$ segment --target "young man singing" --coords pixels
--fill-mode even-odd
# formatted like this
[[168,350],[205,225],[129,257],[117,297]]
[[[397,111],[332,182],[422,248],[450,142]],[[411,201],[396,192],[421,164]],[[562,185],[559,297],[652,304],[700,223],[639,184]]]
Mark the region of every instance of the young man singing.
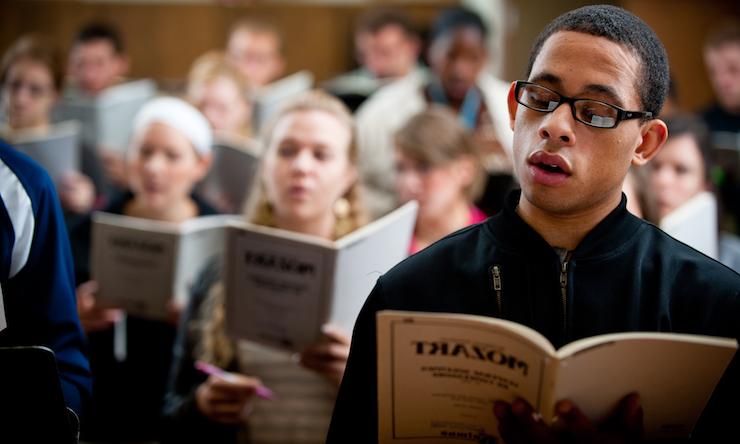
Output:
[[[738,337],[740,316],[740,276],[627,212],[621,187],[630,165],[642,166],[656,154],[668,136],[665,124],[657,118],[668,88],[668,63],[664,48],[653,31],[640,19],[618,7],[588,6],[559,16],[539,35],[530,57],[526,80],[512,83],[508,96],[510,123],[513,130],[514,167],[522,189],[511,194],[503,211],[485,222],[457,232],[398,265],[378,281],[356,323],[349,359],[327,442],[377,442],[376,312],[385,309],[465,313],[497,317],[521,323],[539,331],[557,347],[581,338],[617,331],[660,331]],[[574,404],[564,399],[556,405],[559,423],[555,430],[543,423],[524,400],[496,403],[494,410],[504,442],[623,442],[639,440],[642,421],[639,394],[624,394],[610,429],[589,422]],[[736,432],[726,419],[732,417],[724,399],[737,393],[733,363],[717,389],[696,430],[695,437]],[[492,270],[499,270],[495,292]]]

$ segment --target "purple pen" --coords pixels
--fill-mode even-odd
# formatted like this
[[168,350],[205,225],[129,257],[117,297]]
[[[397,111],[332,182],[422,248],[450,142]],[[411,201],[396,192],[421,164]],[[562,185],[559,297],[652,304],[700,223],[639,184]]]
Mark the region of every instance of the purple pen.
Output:
[[[220,377],[228,381],[234,381],[236,376],[218,367],[203,361],[197,360],[194,365],[196,369],[206,374]],[[265,386],[258,386],[255,390],[255,394],[262,399],[271,400],[278,399],[274,392]]]

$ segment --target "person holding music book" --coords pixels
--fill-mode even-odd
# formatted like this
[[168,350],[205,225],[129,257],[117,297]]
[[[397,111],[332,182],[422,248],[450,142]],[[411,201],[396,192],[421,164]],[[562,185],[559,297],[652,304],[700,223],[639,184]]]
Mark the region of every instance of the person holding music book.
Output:
[[322,336],[322,325],[329,323],[339,326],[345,331],[350,331],[363,304],[378,277],[407,256],[415,224],[418,205],[416,201],[411,201],[388,214],[333,241],[275,228],[249,224],[233,225],[227,228],[224,281],[225,291],[226,332],[231,338],[242,339],[293,352],[299,352],[320,340]]
[[62,68],[56,48],[42,36],[33,34],[20,37],[4,55],[0,72],[0,84],[2,88],[2,109],[7,120],[0,129],[0,137],[30,156],[49,172],[57,188],[60,200],[67,217],[88,212],[93,207],[96,197],[96,189],[90,178],[80,172],[80,152],[79,127],[73,122],[52,123],[51,118],[52,109],[57,102],[62,84]]
[[613,409],[613,401],[625,393],[637,392],[644,407],[643,420],[646,438],[667,439],[686,436],[692,429],[713,390],[737,349],[737,339],[673,333],[636,332],[606,334],[577,340],[556,350],[548,340],[536,331],[517,323],[490,317],[457,314],[396,311],[382,311],[377,314],[378,351],[379,429],[382,443],[404,442],[409,439],[426,439],[426,443],[455,441],[451,438],[477,438],[480,442],[500,436],[491,409],[498,400],[526,399],[547,424],[552,424],[555,414],[553,409],[558,399],[568,398],[578,405],[587,416],[599,420],[607,418]]
[[165,321],[172,316],[173,307],[185,307],[190,288],[198,275],[208,263],[222,256],[227,227],[237,217],[226,215],[210,215],[191,218],[179,223],[175,223],[96,211],[92,216],[91,277],[97,284],[95,305],[122,309],[129,315],[155,320]]
[[[78,311],[89,340],[94,392],[92,413],[87,419],[87,427],[83,427],[83,440],[125,439],[140,440],[154,440],[160,438],[160,409],[171,359],[171,351],[175,336],[177,319],[180,307],[171,303],[168,320],[152,319],[126,314],[121,310],[101,305],[96,298],[100,283],[90,280],[90,256],[92,217],[89,216],[70,229],[76,268]],[[200,112],[182,100],[171,97],[160,97],[148,102],[137,115],[133,123],[134,131],[127,159],[130,176],[130,190],[112,201],[105,212],[161,222],[180,224],[198,217],[215,214],[215,210],[192,193],[193,187],[206,175],[211,163],[212,134],[208,122]],[[175,295],[167,294],[161,297],[167,299]]]
[[93,21],[82,26],[75,35],[70,45],[67,66],[67,81],[59,102],[54,110],[55,120],[79,120],[82,128],[82,169],[93,181],[98,191],[95,209],[104,208],[121,191],[127,188],[124,156],[131,134],[133,119],[139,109],[157,93],[156,83],[149,79],[132,80],[127,78],[130,62],[121,33],[112,23]]
[[139,79],[113,85],[93,96],[87,95],[73,88],[67,88],[52,112],[57,121],[74,120],[80,121],[82,147],[81,152],[82,169],[94,182],[100,194],[97,209],[110,203],[119,192],[127,188],[127,171],[125,167],[125,156],[132,135],[134,118],[140,109],[157,94],[156,83],[150,79]]
[[212,167],[205,179],[196,186],[196,192],[223,213],[239,213],[257,175],[261,148],[252,137],[252,110],[251,87],[248,80],[230,59],[226,58],[222,52],[210,51],[199,57],[192,65],[188,77],[187,94],[189,99],[207,118],[214,132],[213,159]]
[[[579,339],[615,332],[663,332],[739,338],[740,334],[740,275],[667,235],[658,228],[628,213],[621,187],[630,166],[642,166],[655,156],[667,138],[666,124],[658,118],[668,85],[668,60],[659,38],[642,20],[623,9],[607,5],[593,5],[570,11],[553,20],[536,39],[524,79],[512,83],[506,100],[513,133],[513,163],[522,188],[508,195],[504,209],[485,222],[456,232],[402,262],[378,280],[355,324],[350,355],[333,414],[327,443],[377,443],[379,438],[377,313],[382,310],[471,314],[499,318],[525,325],[543,335],[556,349]],[[592,390],[608,398],[612,413],[605,418],[593,416],[577,397],[553,399],[547,406],[533,406],[521,393],[480,406],[492,416],[504,443],[571,443],[640,442],[651,414],[648,396],[642,405],[639,392],[612,393],[608,379]],[[740,408],[736,398],[740,385],[740,367],[735,356],[722,376],[690,437],[688,428],[684,437],[703,442],[726,442],[740,439],[736,424]],[[556,420],[550,425],[533,408],[555,413]],[[680,391],[669,394],[668,403],[683,396]],[[688,369],[677,365],[670,372],[681,373]]]
[[[251,342],[233,340],[226,336],[226,317],[230,315],[222,279],[224,264],[215,263],[203,275],[193,290],[189,305],[182,320],[174,352],[175,356],[164,412],[169,420],[166,442],[259,443],[279,441],[297,443],[323,443],[338,384],[342,376],[349,346],[349,332],[336,325],[328,324],[321,326],[322,336],[298,353],[292,354]],[[353,124],[351,114],[340,101],[324,93],[311,91],[293,99],[275,116],[263,134],[264,154],[259,186],[245,217],[255,225],[274,228],[326,242],[346,236],[364,225],[366,219],[359,198]],[[205,374],[194,367],[198,359],[228,371],[230,378]],[[272,390],[277,399],[267,400],[253,396],[263,385]]]

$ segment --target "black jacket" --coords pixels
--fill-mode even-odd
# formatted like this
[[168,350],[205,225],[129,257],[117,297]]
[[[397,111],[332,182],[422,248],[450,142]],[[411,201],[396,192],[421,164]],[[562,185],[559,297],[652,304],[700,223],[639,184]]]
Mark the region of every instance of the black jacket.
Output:
[[[580,338],[619,331],[667,331],[733,337],[737,338],[740,331],[740,276],[728,268],[670,237],[654,226],[630,214],[626,209],[626,199],[588,234],[574,251],[569,252],[565,266],[552,247],[515,213],[520,193],[514,192],[508,197],[504,211],[485,222],[459,231],[404,261],[378,280],[355,325],[349,360],[335,408],[327,443],[377,442],[377,404],[375,312],[385,309],[463,313],[499,317],[529,326],[546,336],[556,348]],[[736,373],[731,366],[716,395],[740,395],[730,373]],[[722,420],[717,411],[696,430],[716,431]],[[719,398],[705,413],[712,412],[723,405]],[[499,292],[494,287],[494,266],[498,270]]]

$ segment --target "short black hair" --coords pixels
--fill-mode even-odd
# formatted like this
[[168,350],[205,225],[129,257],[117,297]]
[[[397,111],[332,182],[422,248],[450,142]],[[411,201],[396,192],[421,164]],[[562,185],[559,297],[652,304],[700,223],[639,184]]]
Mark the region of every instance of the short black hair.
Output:
[[703,162],[704,178],[706,182],[711,182],[711,172],[713,165],[713,161],[712,148],[709,130],[705,122],[693,114],[681,114],[673,115],[665,120],[668,130],[668,140],[684,135],[689,135],[694,139],[699,149]]
[[73,48],[76,45],[89,43],[100,40],[108,41],[112,46],[116,54],[123,54],[125,50],[122,37],[118,29],[109,23],[97,22],[93,22],[87,24],[80,29],[75,36],[72,43]]
[[373,34],[388,26],[397,26],[402,29],[405,34],[409,36],[417,36],[418,32],[413,22],[407,13],[399,9],[387,8],[373,8],[362,14],[357,21],[356,32],[360,33],[364,32]]
[[591,5],[570,11],[556,18],[538,36],[531,51],[526,74],[529,77],[535,61],[547,39],[554,34],[561,31],[573,31],[605,38],[627,48],[636,55],[641,65],[640,75],[635,84],[644,110],[651,112],[654,118],[658,116],[665,100],[669,84],[669,68],[667,55],[663,45],[653,30],[642,20],[633,14],[619,7],[608,5]]
[[430,43],[449,33],[460,28],[473,28],[480,32],[482,38],[485,42],[489,32],[488,28],[479,15],[469,9],[461,7],[453,7],[445,10],[438,16],[433,25],[430,32]]

